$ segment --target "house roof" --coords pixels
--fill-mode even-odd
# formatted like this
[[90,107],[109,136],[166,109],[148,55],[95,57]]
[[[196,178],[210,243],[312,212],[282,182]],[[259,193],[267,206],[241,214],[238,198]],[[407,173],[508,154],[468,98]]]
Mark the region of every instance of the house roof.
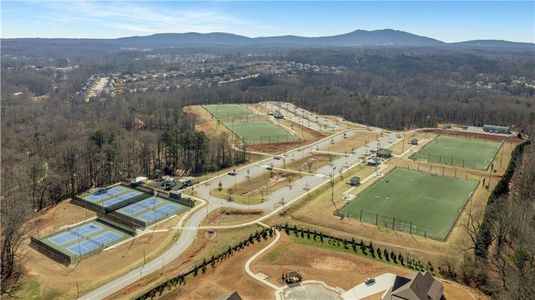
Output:
[[441,299],[443,292],[442,284],[438,281],[428,272],[423,273],[418,272],[408,278],[397,276],[391,289],[388,290],[383,299],[387,300],[396,299],[419,300],[437,300]]
[[242,300],[241,296],[236,292],[238,291],[234,291],[227,299],[228,300]]

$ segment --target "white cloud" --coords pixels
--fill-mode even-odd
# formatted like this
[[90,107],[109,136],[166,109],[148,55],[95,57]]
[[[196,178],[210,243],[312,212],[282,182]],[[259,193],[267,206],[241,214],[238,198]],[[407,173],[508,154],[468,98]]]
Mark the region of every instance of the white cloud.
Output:
[[126,34],[146,34],[174,32],[212,32],[216,31],[225,32],[247,32],[247,30],[235,30],[241,28],[252,28],[253,22],[231,16],[211,5],[203,3],[196,3],[192,5],[178,5],[171,8],[167,5],[163,7],[153,3],[148,4],[139,2],[110,2],[77,1],[73,2],[46,2],[47,11],[40,16],[41,20],[52,26],[60,25],[65,26],[89,26],[106,28],[110,30],[105,33],[106,37],[117,37]]

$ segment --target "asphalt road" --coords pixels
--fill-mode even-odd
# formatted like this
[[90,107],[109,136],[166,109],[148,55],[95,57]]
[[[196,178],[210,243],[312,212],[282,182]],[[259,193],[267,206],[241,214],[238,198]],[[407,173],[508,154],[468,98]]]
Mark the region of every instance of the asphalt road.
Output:
[[[319,169],[315,175],[304,176],[293,183],[291,188],[287,187],[271,192],[263,203],[252,205],[245,205],[227,201],[210,195],[210,190],[216,188],[220,181],[223,187],[228,187],[246,180],[248,175],[252,177],[260,175],[266,172],[266,166],[270,165],[281,168],[288,162],[312,155],[314,150],[322,150],[328,147],[332,143],[344,143],[344,133],[339,133],[311,145],[284,153],[281,159],[268,158],[260,162],[248,165],[238,169],[235,176],[226,174],[218,176],[195,186],[199,197],[207,201],[207,206],[196,211],[187,220],[177,241],[159,257],[98,288],[81,297],[80,299],[101,299],[110,295],[133,283],[147,275],[157,271],[181,255],[193,242],[197,234],[199,225],[208,214],[216,209],[225,207],[247,209],[265,209],[269,211],[273,211],[288,203],[298,199],[312,189],[328,182],[331,176],[336,176],[343,170],[351,167],[359,162],[359,157],[374,149],[386,147],[396,140],[395,134],[386,135],[354,151],[333,161],[332,165],[327,165]],[[346,132],[347,138],[364,130],[355,129]]]

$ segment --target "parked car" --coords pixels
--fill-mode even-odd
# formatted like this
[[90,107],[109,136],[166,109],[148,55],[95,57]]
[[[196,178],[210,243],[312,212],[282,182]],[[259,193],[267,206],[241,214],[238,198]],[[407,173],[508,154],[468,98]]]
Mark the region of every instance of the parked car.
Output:
[[235,176],[237,174],[235,169],[229,172],[228,171],[228,175]]
[[374,278],[368,277],[370,278],[366,278],[364,282],[366,285],[371,285],[375,283],[375,278]]
[[354,176],[356,177],[353,177],[346,183],[352,186],[356,186],[360,185],[360,177]]
[[171,190],[176,184],[174,181],[166,180],[159,182],[159,187],[167,191]]

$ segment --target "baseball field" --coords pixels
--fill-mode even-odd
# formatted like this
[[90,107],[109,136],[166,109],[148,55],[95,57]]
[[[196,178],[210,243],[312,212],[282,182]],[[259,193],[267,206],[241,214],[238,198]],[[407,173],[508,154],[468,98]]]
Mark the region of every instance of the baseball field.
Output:
[[396,168],[360,194],[339,212],[345,216],[381,226],[428,237],[439,240],[444,240],[456,219],[477,186],[479,181],[467,180],[458,178],[441,176],[402,168]]
[[411,159],[427,161],[432,163],[436,163],[480,170],[486,170],[490,165],[502,143],[475,139],[460,138],[449,136],[439,136],[431,141],[419,151],[411,156]]

